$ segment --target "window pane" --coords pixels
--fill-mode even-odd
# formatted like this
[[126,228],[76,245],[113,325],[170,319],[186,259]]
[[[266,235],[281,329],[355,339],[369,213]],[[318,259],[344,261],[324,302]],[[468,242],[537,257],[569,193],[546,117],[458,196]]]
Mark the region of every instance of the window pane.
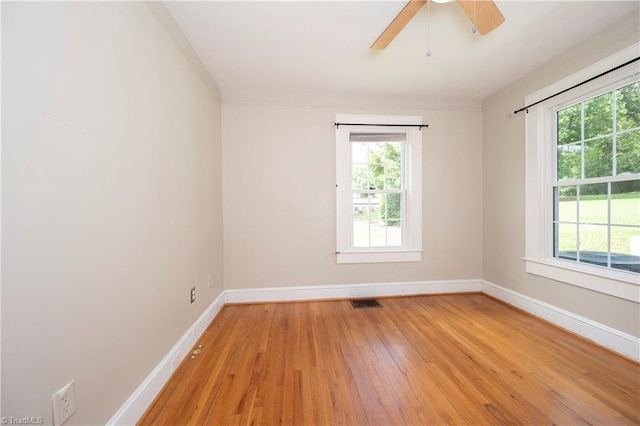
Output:
[[385,220],[394,221],[399,221],[401,218],[401,204],[402,194],[398,193],[391,194],[384,194],[380,196],[380,210],[381,218]]
[[558,195],[556,198],[555,215],[555,220],[562,222],[577,222],[577,205],[576,186],[569,186],[565,187],[555,188]]
[[382,247],[387,245],[386,238],[386,227],[383,221],[376,221],[374,222],[370,222],[370,235],[371,247]]
[[612,92],[609,92],[589,100],[584,103],[584,138],[588,139],[599,136],[611,134],[612,130],[613,117],[612,112],[612,100],[613,96]]
[[584,143],[585,149],[584,157],[585,165],[585,178],[609,176],[613,175],[612,146],[612,137],[607,137],[590,141]]
[[[640,273],[640,230],[637,226],[640,226],[640,180],[617,182],[611,184],[611,189],[612,193],[611,200],[611,222],[613,226],[611,228],[611,267],[617,269]],[[628,226],[614,226],[617,225],[634,225],[637,227]]]
[[635,254],[640,256],[640,245],[640,228],[617,226],[611,226],[611,239],[612,237],[611,249],[612,253],[631,255],[632,253],[632,240],[634,243],[633,247]]
[[582,146],[579,141],[578,143],[566,145],[559,145],[557,154],[558,158],[558,164],[557,166],[558,170],[557,174],[558,180],[575,179],[581,179],[581,157]]
[[635,181],[615,182],[611,184],[612,191],[611,202],[611,225],[633,225],[640,226],[640,180],[633,180]]
[[557,135],[558,145],[562,145],[582,140],[581,139],[581,103],[558,111],[557,116]]
[[579,223],[597,223],[608,224],[608,184],[603,183],[601,184],[596,184],[580,185],[580,192],[579,215]]
[[363,164],[368,163],[368,144],[363,142],[351,142],[352,152],[352,163],[359,163]]
[[562,223],[554,225],[555,253],[556,257],[565,258],[575,260],[577,248],[577,224],[567,224]]
[[577,196],[577,186],[573,185],[569,186],[566,186],[558,187],[558,189],[560,201],[571,200],[575,201]]
[[608,248],[608,227],[605,225],[581,225],[579,227],[579,240],[580,262],[595,264],[602,266],[607,266]]
[[637,82],[616,90],[616,96],[617,116],[616,118],[618,131],[640,127],[640,82]]
[[640,173],[640,130],[636,130],[618,135],[617,140],[616,152],[617,168],[617,174],[628,172],[631,173]]
[[369,219],[365,217],[363,221],[362,218],[354,218],[353,225],[353,247],[370,247],[369,238]]
[[381,150],[380,156],[382,161],[384,164],[384,176],[381,176],[382,180],[381,184],[384,189],[401,189],[401,156],[402,144],[398,142],[385,143]]
[[611,267],[617,269],[626,270],[634,272],[640,272],[640,228],[624,227],[613,226],[611,229]]
[[386,164],[395,164],[399,165],[401,162],[401,150],[402,144],[398,142],[390,142],[385,144],[384,143],[383,154],[383,159]]
[[357,189],[368,190],[370,187],[370,183],[372,180],[372,176],[368,169],[367,165],[358,164],[354,164],[352,168],[352,189]]
[[401,189],[402,180],[401,177],[401,164],[391,164],[385,165],[385,189]]
[[393,221],[387,221],[387,246],[398,247],[402,246],[402,228],[400,219]]
[[380,195],[376,194],[369,194],[369,218],[372,220],[377,220],[381,218],[381,214]]
[[370,190],[378,189],[382,189],[384,185],[384,178],[383,180],[384,172],[384,166],[379,163],[370,163],[368,166],[368,173],[370,177],[369,186]]

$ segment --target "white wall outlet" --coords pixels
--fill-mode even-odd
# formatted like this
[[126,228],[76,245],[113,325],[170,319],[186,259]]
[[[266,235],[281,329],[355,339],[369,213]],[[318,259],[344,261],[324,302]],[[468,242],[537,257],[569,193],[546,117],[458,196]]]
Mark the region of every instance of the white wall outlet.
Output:
[[196,288],[194,287],[192,287],[190,293],[190,303],[194,303],[196,299]]
[[52,395],[53,405],[53,420],[55,426],[61,425],[69,419],[76,411],[75,379],[71,381],[55,393]]
[[[208,288],[211,288],[212,286],[212,275],[210,274],[208,274],[207,279]],[[639,237],[639,242],[638,246],[640,247],[640,239]]]

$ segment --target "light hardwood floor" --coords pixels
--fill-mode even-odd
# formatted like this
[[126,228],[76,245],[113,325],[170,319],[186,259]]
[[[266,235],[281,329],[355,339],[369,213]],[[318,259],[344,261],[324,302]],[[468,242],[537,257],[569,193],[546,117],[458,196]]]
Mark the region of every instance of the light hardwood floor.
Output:
[[325,301],[225,306],[196,345],[202,345],[201,354],[185,360],[138,424],[197,425],[257,424],[353,425],[496,424],[640,424],[640,365],[481,294],[381,298],[382,308],[353,309],[349,301]]

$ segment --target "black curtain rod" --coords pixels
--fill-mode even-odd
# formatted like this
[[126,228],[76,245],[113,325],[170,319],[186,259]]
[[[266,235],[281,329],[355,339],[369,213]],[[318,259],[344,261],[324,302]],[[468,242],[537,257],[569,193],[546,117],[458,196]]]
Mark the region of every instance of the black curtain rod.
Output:
[[337,127],[338,129],[340,125],[359,126],[375,126],[398,127],[418,127],[419,130],[422,130],[423,127],[429,127],[429,125],[427,124],[377,124],[355,123],[337,123],[337,122],[333,124]]
[[588,83],[603,76],[615,71],[639,60],[640,60],[640,57],[636,57],[636,58],[629,61],[613,68],[608,70],[568,88],[556,93],[536,102],[514,111],[513,113],[514,115],[520,112],[525,111],[529,108],[547,100],[554,97],[573,89]]

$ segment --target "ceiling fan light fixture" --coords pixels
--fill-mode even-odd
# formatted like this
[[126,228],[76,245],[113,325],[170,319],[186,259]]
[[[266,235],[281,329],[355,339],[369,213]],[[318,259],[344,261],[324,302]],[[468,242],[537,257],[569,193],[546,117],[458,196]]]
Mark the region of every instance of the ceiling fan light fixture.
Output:
[[[493,0],[457,0],[458,5],[461,7],[474,26],[471,31],[475,30],[482,35],[486,35],[503,23],[505,19]],[[448,0],[408,0],[402,9],[385,29],[371,46],[372,50],[380,50],[385,49],[405,26],[420,10],[425,4],[429,5],[433,1],[440,3]],[[479,8],[476,21],[476,7]]]
[[447,3],[449,3],[453,1],[454,0],[430,0],[436,3],[442,4]]

